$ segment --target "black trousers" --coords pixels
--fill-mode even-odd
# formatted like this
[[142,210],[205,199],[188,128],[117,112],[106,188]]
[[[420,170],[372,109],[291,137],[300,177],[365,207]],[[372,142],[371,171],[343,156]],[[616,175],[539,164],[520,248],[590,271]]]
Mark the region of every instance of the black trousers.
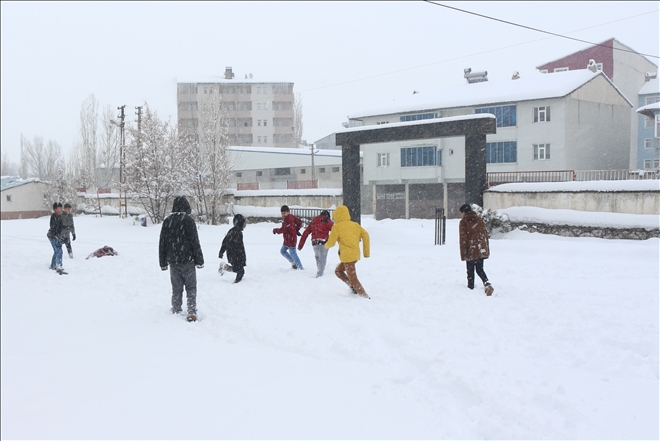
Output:
[[244,275],[244,267],[240,266],[232,265],[228,265],[227,270],[227,271],[237,273],[234,283],[239,283],[242,279]]
[[172,307],[176,310],[181,310],[183,297],[183,291],[185,286],[187,302],[188,314],[196,314],[196,298],[197,290],[196,269],[193,262],[182,264],[170,264],[170,276],[172,288]]
[[485,285],[488,280],[487,276],[483,268],[484,263],[484,259],[476,259],[478,260],[466,261],[467,273],[468,284],[468,288],[474,289],[475,271]]

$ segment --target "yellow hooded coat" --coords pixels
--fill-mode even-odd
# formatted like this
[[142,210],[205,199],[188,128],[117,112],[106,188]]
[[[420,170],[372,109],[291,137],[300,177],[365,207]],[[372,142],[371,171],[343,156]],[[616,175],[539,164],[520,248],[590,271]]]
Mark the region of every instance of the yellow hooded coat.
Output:
[[333,226],[326,244],[324,245],[326,249],[330,249],[337,241],[339,244],[339,255],[340,261],[345,263],[354,262],[360,259],[360,250],[359,243],[361,239],[363,243],[363,254],[366,259],[370,256],[370,248],[369,235],[365,229],[358,223],[351,221],[349,210],[346,206],[342,205],[335,209],[332,216],[335,223]]

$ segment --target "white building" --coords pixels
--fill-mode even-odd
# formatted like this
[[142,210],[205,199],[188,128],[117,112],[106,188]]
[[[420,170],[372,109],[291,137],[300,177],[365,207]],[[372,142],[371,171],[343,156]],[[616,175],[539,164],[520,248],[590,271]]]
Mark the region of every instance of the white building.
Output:
[[0,208],[2,220],[11,219],[17,219],[36,218],[49,215],[50,211],[44,205],[48,188],[48,184],[37,179],[38,178],[24,179],[13,176],[3,176],[1,179],[1,193]]

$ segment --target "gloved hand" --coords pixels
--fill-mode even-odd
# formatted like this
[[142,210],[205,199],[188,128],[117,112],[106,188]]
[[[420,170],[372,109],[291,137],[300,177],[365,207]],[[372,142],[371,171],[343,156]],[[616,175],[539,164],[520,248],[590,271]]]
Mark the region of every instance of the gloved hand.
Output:
[[168,267],[166,266],[162,266],[164,267],[161,267],[162,272],[163,271],[167,271]]
[[205,266],[202,264],[200,265],[196,265],[197,270],[198,269],[201,269]]
[[221,259],[223,258],[223,253],[220,253],[218,257]]
[[302,249],[301,245],[300,247],[299,245],[297,249],[299,250],[297,251],[299,251],[303,250]]
[[273,234],[277,234],[276,229],[273,229]]
[[76,236],[75,233],[72,233],[72,240],[75,241],[76,240]]

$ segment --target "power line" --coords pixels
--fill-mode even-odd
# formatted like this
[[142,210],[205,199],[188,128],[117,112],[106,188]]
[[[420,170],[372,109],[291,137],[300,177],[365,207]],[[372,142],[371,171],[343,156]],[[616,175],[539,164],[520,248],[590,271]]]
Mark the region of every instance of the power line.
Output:
[[[430,0],[422,0],[425,2],[434,5],[443,7],[465,13],[511,25],[547,34],[554,36],[568,39],[584,43],[595,46],[600,46],[610,48],[610,47],[603,44],[595,43],[547,31],[496,18],[461,9],[454,7],[434,2]],[[659,56],[641,53],[631,50],[613,47],[611,47],[612,49],[646,56],[654,58],[660,58]],[[656,12],[656,10],[650,12]]]
[[[337,86],[375,78],[407,71],[444,63],[485,54],[523,45],[537,42],[549,39],[554,37],[546,37],[529,41],[506,46],[498,48],[470,54],[449,59],[439,61],[417,66],[402,69],[352,80],[349,80],[338,83],[306,89],[299,92],[302,93]],[[566,33],[572,33],[607,25],[614,23],[631,19],[654,12],[658,12],[655,10],[633,16],[624,18],[601,24],[575,30]]]

